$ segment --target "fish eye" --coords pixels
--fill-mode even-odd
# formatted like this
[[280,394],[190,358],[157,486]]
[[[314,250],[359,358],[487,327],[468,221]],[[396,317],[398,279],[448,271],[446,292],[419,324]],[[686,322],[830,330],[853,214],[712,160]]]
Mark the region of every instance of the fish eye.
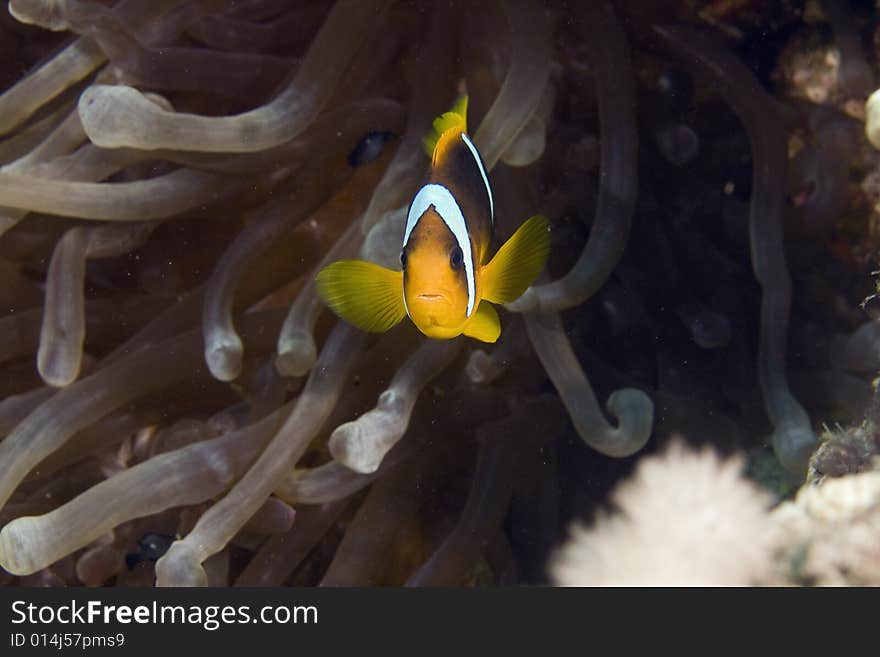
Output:
[[407,254],[405,250],[402,250],[400,254],[400,262],[403,269],[406,269],[407,263]]
[[460,247],[456,246],[451,252],[450,257],[450,265],[453,270],[460,270],[463,265],[463,255],[462,251]]

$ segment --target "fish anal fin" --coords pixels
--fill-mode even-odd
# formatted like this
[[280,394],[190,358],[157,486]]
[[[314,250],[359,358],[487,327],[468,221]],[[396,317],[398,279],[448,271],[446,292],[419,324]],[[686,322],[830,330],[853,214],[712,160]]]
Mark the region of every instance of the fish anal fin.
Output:
[[497,312],[491,304],[484,300],[480,304],[474,315],[466,325],[464,331],[464,335],[488,343],[494,343],[500,335],[501,330],[500,321]]
[[514,301],[531,285],[543,269],[546,263],[550,247],[550,231],[548,218],[536,214],[522,224],[513,235],[499,250],[481,272],[481,298],[497,304],[504,304]]
[[319,295],[330,309],[345,321],[364,331],[378,333],[387,331],[401,321],[406,313],[403,298],[403,274],[366,261],[356,260],[339,260],[321,269],[315,280]]

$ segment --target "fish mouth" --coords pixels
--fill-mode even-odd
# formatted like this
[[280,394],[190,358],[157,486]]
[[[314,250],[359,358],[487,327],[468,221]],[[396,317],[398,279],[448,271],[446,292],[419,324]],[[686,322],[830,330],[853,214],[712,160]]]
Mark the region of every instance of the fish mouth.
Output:
[[445,298],[445,296],[441,294],[435,294],[421,293],[416,296],[417,300],[432,301],[440,300]]

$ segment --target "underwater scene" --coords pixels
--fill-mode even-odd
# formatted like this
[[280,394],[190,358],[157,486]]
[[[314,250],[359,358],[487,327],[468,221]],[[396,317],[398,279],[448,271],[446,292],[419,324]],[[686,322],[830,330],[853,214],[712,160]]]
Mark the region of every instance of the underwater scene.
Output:
[[420,587],[581,586],[880,586],[880,161],[880,11],[870,0],[12,0],[0,9],[0,584],[13,587],[294,586]]

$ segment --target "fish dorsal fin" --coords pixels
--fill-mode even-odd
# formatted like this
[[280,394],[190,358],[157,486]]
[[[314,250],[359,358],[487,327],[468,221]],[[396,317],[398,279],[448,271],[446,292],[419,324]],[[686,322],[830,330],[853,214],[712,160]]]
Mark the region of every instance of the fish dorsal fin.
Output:
[[550,244],[549,221],[545,216],[536,215],[524,222],[514,234],[499,250],[492,259],[481,271],[481,295],[483,299],[499,304],[510,303],[519,297],[537,277],[545,266],[549,252]]
[[501,330],[500,321],[496,311],[490,303],[484,300],[480,304],[472,319],[467,323],[463,332],[465,335],[487,343],[494,343],[499,337]]
[[362,330],[369,332],[385,332],[401,321],[406,314],[403,297],[403,274],[366,261],[356,260],[341,260],[332,263],[321,270],[315,280],[318,292],[328,307],[344,320]]
[[432,129],[423,137],[423,145],[429,157],[433,157],[435,148],[440,138],[447,130],[456,129],[462,132],[466,132],[467,128],[466,114],[467,116],[468,95],[464,94],[459,97],[451,110],[442,114],[433,121]]

